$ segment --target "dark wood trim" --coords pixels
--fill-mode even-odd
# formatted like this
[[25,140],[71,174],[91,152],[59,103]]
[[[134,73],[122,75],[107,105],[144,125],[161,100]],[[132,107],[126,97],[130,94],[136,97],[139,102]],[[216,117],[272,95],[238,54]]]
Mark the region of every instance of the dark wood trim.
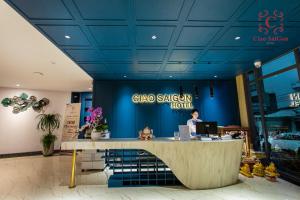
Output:
[[261,118],[262,129],[264,136],[264,145],[265,149],[266,157],[269,161],[270,157],[270,151],[268,143],[268,133],[265,119],[264,106],[264,88],[262,83],[262,79],[258,79],[258,78],[261,73],[261,68],[257,69],[258,68],[255,68],[254,72],[256,83],[257,91],[259,102],[259,107]]
[[93,80],[92,83],[93,87],[91,88],[93,88],[92,93],[92,107],[96,107],[95,102],[96,92],[95,88],[96,90],[96,85],[97,81]]
[[[297,65],[295,64],[293,65],[292,65],[283,69],[281,69],[277,71],[271,73],[264,76],[258,76],[257,79],[260,80],[268,78],[282,73],[292,70],[297,68]],[[253,81],[249,81],[249,83],[252,83],[256,81],[257,80],[251,80]]]
[[295,48],[297,49],[294,49],[294,53],[296,64],[296,66],[298,70],[298,76],[300,81],[300,49],[299,48]]
[[293,174],[280,169],[278,169],[278,171],[280,174],[280,178],[281,178],[292,183],[297,185],[300,186],[300,178],[294,175]]
[[249,127],[250,133],[250,143],[252,143],[254,150],[256,146],[254,142],[255,142],[255,135],[254,135],[256,131],[254,121],[254,117],[252,107],[250,92],[249,85],[249,81],[247,73],[244,73],[243,76],[244,87],[245,95],[246,105],[248,120]]
[[[35,151],[31,152],[24,152],[18,153],[4,154],[0,154],[0,159],[7,158],[22,157],[31,156],[42,155],[42,152],[40,151]],[[60,153],[60,150],[55,150],[54,153]]]
[[292,65],[292,66],[287,67],[271,73],[264,76],[259,77],[258,79],[260,80],[268,78],[282,73],[292,70],[296,68],[296,65]]

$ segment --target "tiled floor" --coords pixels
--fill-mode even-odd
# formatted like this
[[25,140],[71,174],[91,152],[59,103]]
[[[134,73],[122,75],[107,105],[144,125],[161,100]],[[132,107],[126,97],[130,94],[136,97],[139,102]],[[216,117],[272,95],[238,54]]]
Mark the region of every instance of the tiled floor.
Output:
[[262,178],[258,178],[248,179],[241,176],[238,184],[222,188],[210,190],[189,190],[182,187],[145,187],[123,188],[107,188],[106,181],[106,176],[104,172],[97,172],[81,174],[80,170],[78,170],[77,181],[78,186],[72,190],[68,188],[70,164],[71,156],[55,156],[45,158],[41,156],[32,156],[30,157],[14,158],[0,159],[0,200],[13,200],[17,199],[24,200],[59,200],[63,199],[78,200],[95,199],[100,200],[104,199],[109,200],[113,200],[117,199],[124,200],[138,200],[142,199],[149,200],[168,200],[172,199],[185,200],[191,199],[228,200],[244,200],[254,199],[287,200],[300,199],[300,187],[294,185],[280,179],[275,183],[269,182]]

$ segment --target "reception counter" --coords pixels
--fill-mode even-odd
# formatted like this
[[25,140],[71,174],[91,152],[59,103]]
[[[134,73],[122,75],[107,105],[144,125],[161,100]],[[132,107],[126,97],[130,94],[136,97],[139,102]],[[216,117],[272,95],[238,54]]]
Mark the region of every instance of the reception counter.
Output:
[[94,149],[142,149],[147,151],[159,158],[169,167],[180,182],[189,189],[205,189],[222,187],[234,184],[238,181],[239,168],[241,159],[243,140],[225,140],[203,141],[192,140],[190,141],[176,141],[171,138],[158,138],[150,141],[142,141],[135,139],[115,139],[95,141],[89,140],[80,140],[66,141],[62,142],[61,149],[64,150],[73,150],[72,169],[70,188],[75,187],[75,174],[76,150],[87,149],[91,150]]

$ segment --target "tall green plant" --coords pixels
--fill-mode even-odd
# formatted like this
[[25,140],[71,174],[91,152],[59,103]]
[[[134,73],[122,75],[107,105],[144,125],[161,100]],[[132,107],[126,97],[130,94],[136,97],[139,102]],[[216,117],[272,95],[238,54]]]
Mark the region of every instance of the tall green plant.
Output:
[[58,114],[39,114],[36,118],[40,120],[39,121],[37,125],[37,129],[42,131],[46,133],[45,134],[42,138],[42,142],[44,146],[44,147],[49,148],[52,143],[56,140],[56,136],[52,134],[54,130],[59,128],[60,126],[60,115]]

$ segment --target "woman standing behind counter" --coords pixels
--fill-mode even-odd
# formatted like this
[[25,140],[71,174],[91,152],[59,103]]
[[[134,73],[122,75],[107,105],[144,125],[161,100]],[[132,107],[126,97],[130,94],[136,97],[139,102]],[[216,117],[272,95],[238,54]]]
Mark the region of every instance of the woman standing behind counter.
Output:
[[189,126],[190,134],[192,136],[196,136],[196,122],[202,122],[202,120],[197,118],[199,117],[199,111],[197,109],[193,109],[191,113],[192,118],[187,121],[187,125]]

